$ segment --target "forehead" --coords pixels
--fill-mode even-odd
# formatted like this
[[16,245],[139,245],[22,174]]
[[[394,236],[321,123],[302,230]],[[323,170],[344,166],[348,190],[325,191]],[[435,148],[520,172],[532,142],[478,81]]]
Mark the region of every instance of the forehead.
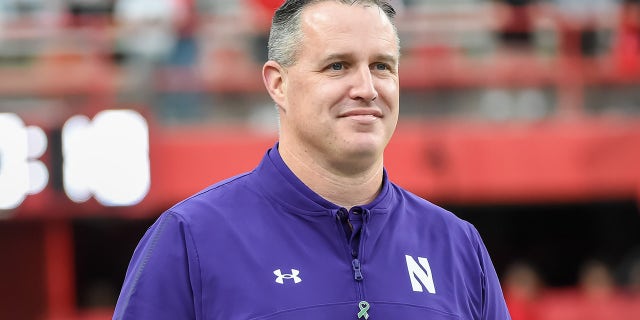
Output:
[[314,51],[331,50],[356,50],[368,49],[384,52],[376,52],[391,55],[398,56],[398,48],[396,32],[392,23],[383,11],[375,5],[351,4],[345,4],[335,1],[322,1],[308,6],[303,10],[301,18],[301,29],[303,36],[303,47]]

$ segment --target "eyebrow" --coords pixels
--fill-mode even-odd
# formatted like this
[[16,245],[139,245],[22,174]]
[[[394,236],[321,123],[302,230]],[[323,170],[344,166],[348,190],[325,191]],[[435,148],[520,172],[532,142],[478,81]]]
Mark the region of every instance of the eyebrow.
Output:
[[[320,61],[321,65],[325,65],[333,61],[346,61],[353,60],[354,55],[350,53],[332,53],[327,56]],[[395,55],[387,54],[379,54],[375,55],[373,60],[376,61],[388,63],[394,66],[398,65],[398,59]]]
[[397,56],[388,54],[381,54],[375,56],[375,61],[378,61],[387,63],[394,66],[397,66],[399,62],[399,58]]
[[320,65],[323,66],[331,62],[336,61],[352,60],[353,56],[352,54],[346,53],[332,53],[323,58],[320,62]]

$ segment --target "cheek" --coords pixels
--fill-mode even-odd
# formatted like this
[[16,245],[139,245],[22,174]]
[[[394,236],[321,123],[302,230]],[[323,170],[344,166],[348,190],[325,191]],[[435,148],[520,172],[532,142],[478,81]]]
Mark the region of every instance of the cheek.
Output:
[[288,78],[287,93],[289,103],[296,107],[303,105],[305,105],[314,100],[315,91],[317,91],[318,84],[317,84],[309,79],[301,76]]
[[[345,93],[344,87],[335,82],[327,81],[329,82],[316,82],[312,83],[308,82],[303,85],[298,85],[298,91],[292,94],[295,95],[295,107],[300,108],[299,112],[308,116],[323,117],[331,115],[338,110],[334,106],[340,105],[345,96],[344,91]],[[316,119],[320,121],[322,119]]]
[[378,88],[379,97],[381,97],[384,101],[387,106],[392,113],[397,113],[399,108],[399,91],[397,83],[382,83]]

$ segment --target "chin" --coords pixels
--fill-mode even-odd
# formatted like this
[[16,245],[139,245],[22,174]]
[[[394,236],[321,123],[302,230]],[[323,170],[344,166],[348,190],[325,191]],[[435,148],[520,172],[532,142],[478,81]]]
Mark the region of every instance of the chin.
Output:
[[345,148],[345,152],[353,156],[362,156],[364,157],[375,156],[382,153],[383,147],[381,142],[377,141],[351,141]]

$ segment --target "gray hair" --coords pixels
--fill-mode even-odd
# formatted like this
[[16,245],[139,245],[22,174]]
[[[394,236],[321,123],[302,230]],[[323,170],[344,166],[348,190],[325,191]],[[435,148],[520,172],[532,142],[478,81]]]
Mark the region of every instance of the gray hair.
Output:
[[[301,24],[301,17],[303,9],[312,4],[328,0],[286,0],[278,9],[273,16],[268,45],[268,59],[275,61],[284,67],[289,67],[295,63],[302,39]],[[392,23],[396,13],[395,9],[386,1],[376,0],[332,0],[334,1],[351,5],[357,4],[364,5],[373,5],[379,7],[386,15]],[[396,34],[396,41],[399,42],[397,30],[394,24],[394,30]]]

